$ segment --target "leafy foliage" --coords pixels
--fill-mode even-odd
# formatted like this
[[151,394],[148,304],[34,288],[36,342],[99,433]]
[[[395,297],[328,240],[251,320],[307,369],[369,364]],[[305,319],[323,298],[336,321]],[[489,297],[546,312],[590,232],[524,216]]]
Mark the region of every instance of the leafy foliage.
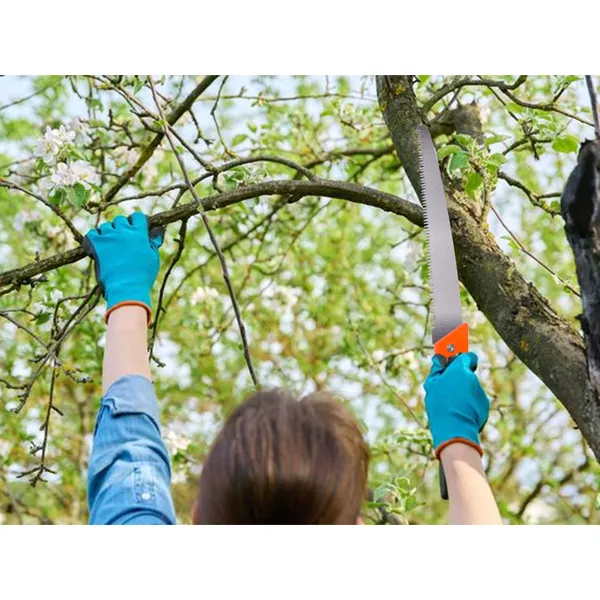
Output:
[[[362,419],[372,449],[371,498],[365,506],[367,522],[441,523],[448,507],[439,499],[437,472],[424,412],[422,383],[428,372],[431,352],[429,298],[424,234],[419,227],[370,207],[334,199],[263,196],[208,214],[225,255],[250,339],[250,351],[261,382],[290,387],[300,394],[325,386],[343,397]],[[151,215],[191,201],[175,158],[164,138],[138,170],[134,166],[161,128],[146,77],[3,77],[0,91],[0,272],[78,246],[65,218],[82,234],[100,221],[140,209]],[[46,350],[96,285],[88,259],[50,272],[14,289],[0,291],[0,521],[78,523],[87,521],[85,494],[86,465],[99,398],[104,326],[101,302],[60,342],[58,356],[44,364],[19,415],[12,413]],[[303,177],[299,164],[317,177],[357,183],[417,201],[394,152],[377,101],[373,78],[260,77],[218,79],[175,124],[182,155],[200,197],[238,189],[253,183]],[[460,180],[469,198],[493,204],[487,223],[519,270],[574,324],[580,308],[571,256],[557,212],[558,195],[575,160],[580,139],[589,134],[587,101],[579,77],[529,77],[508,96],[497,87],[475,82],[443,95],[439,92],[461,78],[420,76],[415,92],[430,118],[474,100],[482,110],[484,141],[446,131],[435,137],[446,174]],[[200,465],[222,418],[252,388],[230,302],[217,257],[199,218],[189,221],[183,250],[166,283],[152,355],[166,439],[173,455],[175,500],[181,522],[188,522]],[[462,301],[480,363],[479,374],[492,400],[492,412],[483,437],[488,475],[507,522],[598,522],[598,467],[559,403],[507,348],[465,292]],[[158,85],[166,115],[179,105],[201,79],[193,77],[165,77]],[[161,253],[163,263],[152,301],[156,304],[161,283],[181,245],[176,224],[170,226]],[[108,203],[105,196],[126,171],[133,174]],[[26,102],[10,104],[35,92]]]

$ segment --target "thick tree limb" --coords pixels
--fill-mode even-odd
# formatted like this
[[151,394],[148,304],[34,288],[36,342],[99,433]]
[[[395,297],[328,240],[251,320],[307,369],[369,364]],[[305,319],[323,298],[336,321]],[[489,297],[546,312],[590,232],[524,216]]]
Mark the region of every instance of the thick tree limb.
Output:
[[[361,185],[327,180],[316,179],[311,181],[294,181],[284,180],[268,181],[246,186],[242,186],[233,191],[202,198],[202,211],[210,211],[220,209],[247,200],[266,195],[284,195],[293,196],[294,200],[309,196],[334,198],[371,206],[406,217],[412,224],[423,226],[422,212],[421,207],[402,198]],[[37,261],[10,271],[0,273],[0,288],[13,284],[26,282],[37,275],[50,271],[65,265],[77,262],[87,256],[82,248],[78,248]],[[165,225],[200,214],[198,205],[195,201],[150,217],[151,226]]]
[[[596,457],[600,459],[600,412],[590,405],[586,397],[586,361],[583,339],[570,323],[558,315],[533,285],[525,281],[513,262],[502,252],[480,217],[481,207],[474,206],[473,200],[467,201],[452,182],[444,179],[460,279],[475,301],[500,336],[524,364],[543,381],[567,409],[589,444]],[[416,128],[423,120],[412,89],[412,76],[381,76],[376,79],[383,114],[401,162],[413,186],[420,196]]]

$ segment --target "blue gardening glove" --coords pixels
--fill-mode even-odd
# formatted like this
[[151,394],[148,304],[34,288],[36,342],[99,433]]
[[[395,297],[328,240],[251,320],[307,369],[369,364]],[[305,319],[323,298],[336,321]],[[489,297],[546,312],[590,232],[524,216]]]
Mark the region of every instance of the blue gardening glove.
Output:
[[479,436],[488,419],[490,402],[475,373],[478,362],[477,356],[473,353],[458,354],[448,365],[446,358],[440,355],[434,355],[430,373],[424,384],[426,393],[425,403],[436,456],[438,460],[442,449],[455,442],[462,442],[475,448],[482,454]]
[[107,304],[106,322],[113,309],[123,305],[140,305],[146,309],[150,322],[151,312],[150,292],[159,270],[159,249],[162,244],[164,235],[164,227],[159,227],[149,230],[149,221],[146,215],[136,212],[128,217],[118,216],[111,222],[107,222],[89,231],[83,240],[83,249],[94,259],[97,282],[101,285]]

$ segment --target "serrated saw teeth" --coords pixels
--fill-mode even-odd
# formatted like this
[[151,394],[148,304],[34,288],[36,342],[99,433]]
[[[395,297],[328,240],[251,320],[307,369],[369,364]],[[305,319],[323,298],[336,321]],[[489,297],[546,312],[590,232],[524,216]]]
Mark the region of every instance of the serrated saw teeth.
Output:
[[423,217],[427,240],[427,257],[429,269],[429,281],[431,292],[432,336],[434,345],[462,324],[462,312],[460,302],[458,279],[451,228],[437,155],[430,133],[425,125],[420,125],[417,130],[419,146],[419,175],[421,186],[421,201],[423,209]]

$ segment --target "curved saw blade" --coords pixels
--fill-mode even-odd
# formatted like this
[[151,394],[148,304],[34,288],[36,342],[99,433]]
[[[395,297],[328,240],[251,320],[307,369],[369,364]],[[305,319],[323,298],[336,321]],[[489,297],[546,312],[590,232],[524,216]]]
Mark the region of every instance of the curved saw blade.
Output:
[[440,173],[437,155],[429,130],[425,125],[419,125],[418,132],[420,150],[419,155],[422,201],[425,225],[428,241],[429,275],[431,288],[433,321],[432,338],[434,344],[462,324],[462,311],[460,302],[459,285],[452,234],[444,190]]

